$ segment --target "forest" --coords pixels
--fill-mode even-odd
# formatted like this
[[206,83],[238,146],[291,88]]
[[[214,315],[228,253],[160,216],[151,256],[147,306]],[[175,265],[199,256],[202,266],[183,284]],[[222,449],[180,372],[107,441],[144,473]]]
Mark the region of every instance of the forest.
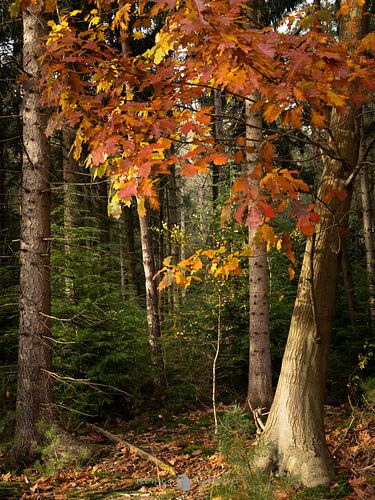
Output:
[[375,248],[375,2],[371,0],[262,0],[1,0],[0,39],[0,498],[43,499],[163,498],[168,499],[375,499]]

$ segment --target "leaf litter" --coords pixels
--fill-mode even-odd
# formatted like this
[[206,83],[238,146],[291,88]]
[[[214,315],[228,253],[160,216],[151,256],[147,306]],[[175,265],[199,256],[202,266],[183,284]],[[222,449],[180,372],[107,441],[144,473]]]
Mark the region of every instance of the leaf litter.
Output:
[[[0,498],[18,498],[25,500],[54,499],[58,500],[80,498],[88,499],[131,498],[163,498],[186,499],[223,498],[214,494],[216,484],[225,483],[225,474],[229,469],[224,457],[218,450],[218,442],[214,435],[212,410],[198,410],[168,418],[160,414],[158,418],[144,417],[128,422],[117,420],[115,433],[121,441],[109,445],[108,440],[99,433],[89,428],[82,440],[101,449],[100,457],[81,467],[66,467],[51,475],[34,473],[17,475],[8,471],[0,475],[1,484],[15,484],[20,487],[20,493],[6,496],[0,491]],[[335,481],[329,488],[332,492],[332,498],[369,500],[375,498],[375,418],[368,412],[350,411],[346,405],[339,407],[326,407],[327,442],[336,462],[336,471],[339,476],[344,477],[351,492],[343,496],[335,496],[333,492],[339,487]],[[176,470],[178,477],[174,476],[147,460],[141,458],[135,449],[123,445],[121,438],[172,467]],[[302,489],[294,486],[280,487],[277,479],[273,479],[274,498],[301,498]],[[219,410],[224,411],[231,408],[222,406]]]

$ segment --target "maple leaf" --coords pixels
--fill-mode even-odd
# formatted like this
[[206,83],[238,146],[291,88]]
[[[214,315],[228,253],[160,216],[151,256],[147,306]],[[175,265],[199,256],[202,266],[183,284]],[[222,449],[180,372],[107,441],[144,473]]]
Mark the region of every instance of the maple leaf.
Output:
[[163,277],[158,286],[158,290],[161,291],[166,288],[167,288],[173,284],[175,280],[175,276],[172,270],[167,269],[165,272]]
[[272,122],[277,120],[277,119],[283,111],[282,107],[277,104],[270,104],[265,107],[263,114],[264,118],[268,123],[272,123]]
[[128,198],[132,196],[135,196],[137,192],[137,180],[133,179],[121,185],[118,191],[118,196],[121,198]]
[[317,111],[314,109],[312,109],[311,112],[311,121],[316,127],[321,128],[325,127],[327,118],[323,111]]
[[295,269],[290,266],[288,266],[288,272],[290,280],[293,280],[295,276]]
[[347,96],[338,94],[332,91],[328,91],[327,94],[328,101],[335,106],[339,107],[345,105],[346,101],[348,98]]
[[220,222],[221,227],[224,227],[226,223],[230,221],[231,220],[232,212],[230,205],[224,205],[224,206],[221,211]]
[[238,177],[233,183],[232,187],[232,191],[233,195],[236,195],[240,193],[245,194],[248,190],[248,182],[246,178],[242,177]]
[[264,145],[262,149],[262,156],[267,163],[271,163],[272,160],[274,156],[275,151],[275,147],[274,146],[271,142],[267,141]]
[[217,152],[215,153],[213,153],[210,157],[211,160],[214,164],[219,166],[224,165],[229,161],[229,157],[225,153]]
[[188,135],[193,129],[194,131],[194,123],[192,122],[188,122],[183,125],[182,125],[181,129],[181,133],[185,135]]
[[269,204],[265,202],[260,201],[256,203],[258,204],[257,205],[263,213],[264,217],[270,218],[274,218],[276,214],[274,208]]

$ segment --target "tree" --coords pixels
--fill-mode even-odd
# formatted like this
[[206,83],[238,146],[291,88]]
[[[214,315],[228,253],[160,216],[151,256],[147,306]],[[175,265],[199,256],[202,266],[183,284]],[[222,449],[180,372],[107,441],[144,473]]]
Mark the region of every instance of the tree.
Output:
[[[58,108],[51,126],[61,127],[65,120],[79,124],[75,144],[77,157],[81,154],[84,144],[88,152],[86,163],[94,171],[110,175],[120,198],[127,202],[136,195],[141,216],[146,199],[152,208],[157,208],[156,180],[158,175],[169,172],[169,167],[179,162],[181,175],[189,176],[207,172],[211,163],[221,167],[230,161],[242,163],[217,147],[211,133],[211,106],[198,108],[194,104],[210,89],[220,89],[243,100],[257,90],[260,98],[249,111],[253,115],[261,110],[266,124],[281,124],[287,137],[312,143],[302,124],[316,128],[322,139],[320,145],[325,157],[323,177],[316,205],[302,194],[309,188],[296,169],[286,167],[276,160],[274,143],[280,135],[270,127],[265,132],[262,143],[260,167],[252,173],[251,179],[258,181],[259,189],[255,190],[246,179],[236,179],[232,189],[233,195],[226,207],[226,214],[234,209],[237,222],[256,225],[258,241],[285,251],[292,263],[296,264],[289,234],[276,235],[270,221],[279,213],[290,210],[300,234],[309,237],[279,387],[263,440],[269,446],[271,459],[266,462],[300,475],[305,484],[325,483],[332,475],[324,442],[323,421],[323,399],[326,364],[337,277],[337,248],[342,236],[338,231],[344,224],[350,200],[350,182],[346,184],[347,175],[358,170],[357,145],[349,113],[365,102],[371,89],[372,65],[364,54],[371,49],[371,37],[355,46],[356,54],[352,57],[346,43],[349,30],[343,28],[340,42],[322,31],[321,22],[331,23],[330,12],[307,7],[307,12],[299,13],[300,27],[295,35],[279,33],[270,29],[247,29],[247,8],[241,2],[221,0],[212,5],[199,2],[177,3],[171,0],[152,4],[140,2],[134,7],[139,11],[140,24],[132,27],[129,37],[141,38],[158,15],[164,22],[152,45],[138,57],[121,54],[106,43],[109,32],[129,23],[129,8],[126,2],[117,2],[118,8],[112,23],[102,22],[96,11],[85,17],[86,31],[74,19],[81,14],[76,11],[52,27],[45,62],[46,99]],[[238,256],[231,254],[228,262],[221,266],[224,274],[238,269]],[[342,6],[338,14],[342,16],[357,12],[363,0]],[[185,261],[175,276],[185,286],[189,281],[184,274],[188,265]],[[195,274],[202,266],[201,259],[190,259]],[[175,142],[183,144],[178,155],[171,151]],[[107,2],[98,1],[97,5],[106,12]],[[293,26],[297,16],[292,16],[288,23]],[[314,223],[319,220],[317,232],[314,237]],[[238,145],[245,143],[244,137],[238,137]],[[328,110],[333,110],[328,124]],[[210,250],[206,257],[217,254]]]
[[50,158],[48,143],[45,134],[48,119],[47,110],[41,108],[39,101],[39,93],[36,87],[40,74],[37,58],[39,52],[40,40],[46,34],[46,21],[41,12],[41,2],[23,12],[23,69],[28,78],[24,83],[24,96],[22,109],[23,123],[23,144],[24,148],[21,203],[22,216],[21,223],[20,266],[20,310],[15,440],[12,454],[18,464],[29,464],[35,456],[38,446],[44,439],[42,427],[52,421],[52,388],[49,374],[52,362],[50,315]]
[[160,326],[157,285],[154,278],[155,274],[155,266],[152,247],[152,242],[149,224],[147,214],[139,214],[140,233],[142,252],[142,259],[145,277],[146,299],[147,320],[152,364],[155,370],[155,380],[159,385],[163,380],[163,363],[160,342],[161,331]]
[[[79,179],[78,164],[70,154],[70,150],[74,140],[75,134],[73,130],[65,129],[62,132],[62,149],[64,204],[64,226],[65,232],[64,236],[65,242],[65,255],[67,263],[71,261],[74,243],[74,229],[79,226],[79,209],[80,203],[78,187]],[[68,298],[74,299],[74,284],[72,276],[66,276],[65,281],[65,293]]]
[[[248,380],[247,401],[252,411],[259,409],[269,411],[273,398],[270,339],[269,316],[269,269],[265,242],[259,244],[255,241],[260,220],[253,202],[249,202],[249,214],[255,216],[256,221],[248,223],[248,243],[250,251],[249,262],[249,373]],[[245,105],[246,133],[246,172],[249,188],[258,191],[258,179],[252,177],[261,158],[261,145],[263,141],[262,126],[262,118],[260,114],[252,112],[252,102],[248,100]],[[255,91],[251,97],[256,101],[259,97]]]
[[[363,160],[359,155],[359,140],[355,112],[341,116],[333,109],[330,122],[331,144],[336,152],[336,157],[325,156],[323,160],[323,171],[317,198],[316,212],[319,216],[319,222],[315,228],[315,232],[307,241],[290,329],[275,397],[260,444],[266,450],[258,465],[272,469],[283,470],[300,478],[305,486],[314,486],[331,482],[334,476],[332,461],[325,442],[324,425],[324,399],[328,354],[333,317],[335,310],[336,289],[339,271],[339,260],[351,199],[352,184],[347,182],[351,174],[357,170]],[[356,5],[351,12],[350,20],[344,18],[340,27],[340,37],[342,41],[349,41],[353,33],[359,38],[362,9]],[[336,190],[336,195],[332,198],[332,190]]]
[[370,317],[372,322],[375,322],[375,286],[374,282],[375,278],[375,270],[374,268],[375,254],[373,233],[374,221],[370,192],[369,181],[368,166],[366,165],[361,170],[359,175],[360,179],[360,186],[363,214],[363,230],[365,246],[367,274],[369,294]]

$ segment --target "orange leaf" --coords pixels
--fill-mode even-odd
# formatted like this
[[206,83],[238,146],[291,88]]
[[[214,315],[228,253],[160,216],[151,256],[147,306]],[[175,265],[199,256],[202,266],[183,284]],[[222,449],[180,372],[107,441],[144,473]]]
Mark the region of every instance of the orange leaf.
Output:
[[317,110],[312,109],[311,112],[311,122],[316,126],[319,128],[323,128],[326,124],[326,115],[321,112],[315,111]]
[[275,152],[275,148],[273,144],[270,142],[266,142],[264,146],[263,145],[262,155],[264,159],[267,163],[271,163],[272,160]]
[[295,276],[295,270],[290,266],[288,266],[288,271],[290,279],[291,280],[293,280]]
[[240,177],[234,180],[232,187],[232,191],[233,195],[239,194],[240,193],[245,194],[248,190],[248,184],[247,179],[243,177]]
[[218,152],[211,155],[211,161],[216,165],[224,165],[228,162],[229,158],[225,153],[222,153]]
[[232,211],[230,205],[226,205],[222,208],[221,212],[220,221],[221,227],[225,226],[225,224],[231,220],[232,215]]

